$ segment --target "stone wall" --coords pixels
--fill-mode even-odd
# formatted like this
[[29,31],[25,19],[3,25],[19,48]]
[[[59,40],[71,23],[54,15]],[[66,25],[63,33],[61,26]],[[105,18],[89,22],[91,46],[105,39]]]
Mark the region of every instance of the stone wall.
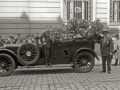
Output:
[[15,37],[17,33],[26,34],[30,33],[35,34],[36,34],[38,30],[38,32],[41,33],[46,30],[45,29],[46,25],[48,25],[48,24],[52,26],[52,28],[56,28],[55,27],[59,28],[62,26],[60,25],[62,21],[61,18],[61,4],[60,6],[61,0],[0,0],[0,32],[3,36],[4,39],[10,35],[14,35]]

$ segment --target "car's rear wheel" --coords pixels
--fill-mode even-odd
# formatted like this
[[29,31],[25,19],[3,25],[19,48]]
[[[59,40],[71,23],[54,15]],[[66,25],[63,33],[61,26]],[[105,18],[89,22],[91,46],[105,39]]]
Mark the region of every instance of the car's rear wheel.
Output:
[[15,66],[15,62],[12,57],[6,54],[0,54],[0,76],[5,76],[9,75],[14,72]]
[[30,65],[30,64],[34,64],[39,58],[40,52],[38,46],[34,44],[30,43],[26,43],[22,45],[18,48],[17,54],[22,62],[23,62]]
[[81,52],[77,54],[74,60],[73,64],[76,71],[79,72],[85,73],[91,71],[93,69],[94,65],[95,61],[94,63],[94,58],[92,54],[88,52]]

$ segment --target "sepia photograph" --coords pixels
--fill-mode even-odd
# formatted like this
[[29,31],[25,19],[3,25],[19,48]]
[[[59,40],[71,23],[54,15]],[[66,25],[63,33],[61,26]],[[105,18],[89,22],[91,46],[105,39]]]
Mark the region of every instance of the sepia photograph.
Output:
[[120,90],[120,0],[0,0],[0,90]]

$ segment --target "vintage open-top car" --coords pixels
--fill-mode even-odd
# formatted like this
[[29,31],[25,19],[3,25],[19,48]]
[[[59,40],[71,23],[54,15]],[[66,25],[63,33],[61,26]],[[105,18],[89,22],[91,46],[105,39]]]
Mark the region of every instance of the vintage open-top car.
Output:
[[[73,64],[73,68],[78,72],[82,72],[83,73],[91,71],[94,66],[95,60],[94,62],[95,56],[99,61],[99,59],[94,51],[94,42],[91,41],[91,40],[84,38],[78,38],[70,40],[65,40],[57,41],[53,43],[52,53],[51,60],[52,65],[57,64],[68,64],[72,63]],[[0,49],[0,76],[4,76],[9,75],[19,66],[30,66],[41,65],[45,65],[46,63],[45,46],[44,44],[26,43],[22,44],[7,44],[4,48]]]

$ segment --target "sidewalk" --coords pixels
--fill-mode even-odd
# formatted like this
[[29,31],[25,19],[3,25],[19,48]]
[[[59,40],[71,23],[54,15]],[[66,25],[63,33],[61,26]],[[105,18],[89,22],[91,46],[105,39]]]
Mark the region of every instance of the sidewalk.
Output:
[[43,67],[29,68],[16,69],[14,73],[10,76],[2,77],[0,77],[0,90],[120,90],[120,68],[119,66],[113,67],[112,65],[112,74],[104,73],[100,73],[100,72],[102,68],[101,66],[95,66],[92,71],[91,71],[87,73],[76,73],[73,68],[69,67],[56,67],[58,66],[50,68],[52,67],[47,68]]

